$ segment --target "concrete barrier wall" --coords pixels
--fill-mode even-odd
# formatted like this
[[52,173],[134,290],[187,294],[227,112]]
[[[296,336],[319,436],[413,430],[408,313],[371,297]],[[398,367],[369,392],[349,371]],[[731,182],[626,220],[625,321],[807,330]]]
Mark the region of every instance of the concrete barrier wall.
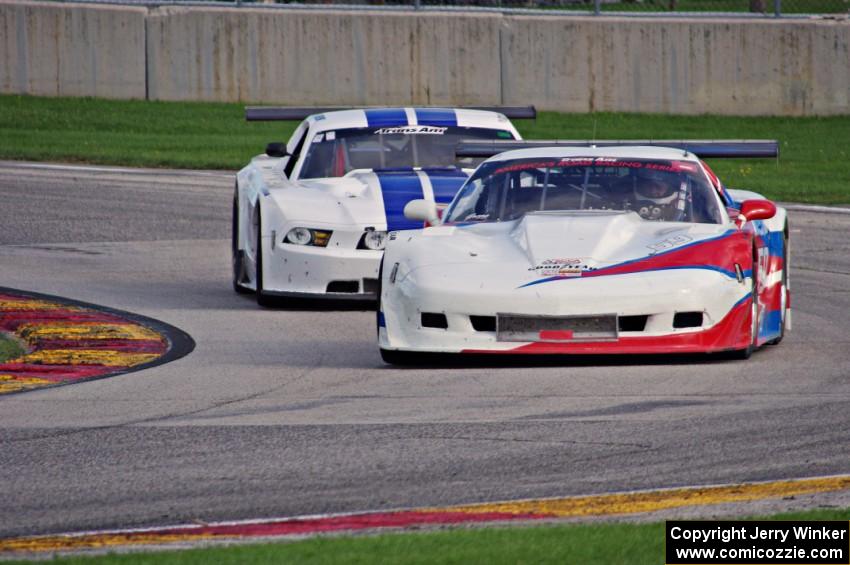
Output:
[[678,113],[757,114],[796,115],[850,113],[850,22],[829,20],[802,21],[782,20],[710,20],[582,18],[546,18],[536,17],[509,17],[509,24],[502,29],[502,66],[509,70],[504,85],[504,102],[510,104],[531,100],[543,108],[580,112],[592,110]]
[[63,96],[92,96],[116,98],[144,98],[146,94],[145,63],[144,51],[146,10],[141,8],[114,6],[93,6],[1,1],[0,9],[0,92]]
[[[468,17],[390,13],[385,14],[234,9],[210,10],[168,7],[153,11],[148,21],[149,94],[153,99],[262,100],[293,104],[446,104],[457,103],[482,104],[499,102],[499,15]],[[475,66],[465,55],[473,51]]]
[[0,66],[0,91],[170,100],[250,101],[300,105],[465,104],[535,104],[541,109],[576,112],[597,111],[801,115],[850,113],[850,21],[824,20],[610,18],[421,12],[413,13],[166,7],[148,9],[7,2],[0,0]]

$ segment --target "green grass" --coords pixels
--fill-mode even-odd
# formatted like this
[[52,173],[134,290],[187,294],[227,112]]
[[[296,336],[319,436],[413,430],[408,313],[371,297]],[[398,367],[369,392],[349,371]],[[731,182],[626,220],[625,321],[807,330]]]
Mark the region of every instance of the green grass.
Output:
[[562,138],[591,139],[615,139],[778,139],[781,143],[781,159],[745,160],[741,159],[709,160],[709,164],[728,187],[756,190],[775,200],[830,204],[850,203],[850,116],[825,117],[750,117],[708,116],[666,116],[639,114],[605,113],[564,115],[543,112],[537,121],[520,124],[521,133],[528,138]]
[[[783,0],[781,6],[782,14],[797,14],[801,13],[814,14],[845,13],[850,9],[850,1],[846,0]],[[750,0],[675,0],[675,11],[684,12],[750,12]],[[642,2],[620,2],[602,5],[602,11],[633,11],[646,12],[669,11],[672,0],[646,0]],[[765,13],[773,16],[774,6],[774,0],[764,0]]]
[[239,104],[123,101],[83,98],[50,98],[6,95],[0,97],[0,157],[8,159],[79,162],[137,166],[236,169],[244,165],[251,156],[261,152],[269,141],[287,140],[296,124],[284,123],[246,123],[243,117],[243,106]]
[[[602,11],[655,13],[672,11],[681,12],[750,12],[750,0],[652,0],[634,1],[625,0],[619,2],[603,3],[601,7]],[[822,14],[847,13],[850,8],[850,0],[782,0],[781,10],[782,14]],[[594,0],[587,0],[576,3],[565,2],[552,4],[540,1],[528,2],[524,0],[503,0],[500,4],[503,8],[538,8],[544,10],[594,11]],[[451,0],[423,0],[424,5],[436,6],[458,3]],[[764,12],[772,17],[774,11],[774,0],[763,0]],[[410,5],[414,0],[391,0],[386,4],[401,5]],[[280,3],[288,3],[296,0],[276,0]]]
[[[248,123],[243,120],[243,104],[129,101],[76,98],[49,98],[6,95],[0,97],[0,159],[78,162],[160,167],[238,169],[270,141],[286,141],[296,124],[288,122]],[[783,143],[781,160],[730,160],[710,162],[719,176],[731,187],[752,189],[778,200],[829,204],[850,203],[850,115],[834,117],[773,117],[669,116],[619,113],[565,114],[542,112],[536,121],[517,121],[518,128],[526,138],[616,139],[655,138],[777,138]]]
[[0,332],[0,363],[7,361],[7,360],[16,358],[22,355],[25,351],[16,340]]
[[[219,547],[181,551],[64,558],[53,562],[64,564],[114,564],[125,565],[156,564],[263,564],[267,563],[334,564],[345,565],[387,563],[402,565],[451,564],[510,564],[579,563],[584,565],[653,564],[664,563],[664,523],[644,524],[595,524],[449,530],[432,532],[388,534],[373,536],[315,538],[297,542]],[[767,519],[832,520],[849,520],[850,509],[838,510],[821,510],[772,516]]]

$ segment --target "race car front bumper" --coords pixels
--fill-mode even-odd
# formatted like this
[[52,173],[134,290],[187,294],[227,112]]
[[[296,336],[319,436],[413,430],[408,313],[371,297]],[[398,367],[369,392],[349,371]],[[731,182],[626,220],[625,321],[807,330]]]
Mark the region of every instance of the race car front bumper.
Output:
[[265,295],[298,298],[318,298],[374,301],[377,297],[379,263],[383,252],[366,249],[357,249],[352,246],[340,247],[333,245],[318,247],[277,243],[272,249],[270,242],[266,242],[263,285]]
[[491,290],[447,288],[439,277],[416,271],[396,285],[385,285],[379,321],[379,346],[384,349],[422,352],[552,354],[681,353],[714,352],[747,348],[752,339],[752,282],[749,277],[740,281],[710,270],[682,269],[559,281],[532,287]]

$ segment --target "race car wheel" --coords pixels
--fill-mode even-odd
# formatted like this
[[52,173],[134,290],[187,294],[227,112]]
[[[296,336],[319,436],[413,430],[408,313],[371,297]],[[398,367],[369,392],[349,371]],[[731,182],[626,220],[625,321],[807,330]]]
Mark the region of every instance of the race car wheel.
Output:
[[383,256],[379,264],[378,277],[377,295],[376,312],[376,332],[379,338],[380,332],[380,319],[382,310],[381,297],[381,285],[383,266]]
[[256,297],[257,301],[260,306],[268,307],[274,305],[274,299],[264,292],[263,277],[263,259],[261,233],[261,214],[258,206],[255,234],[256,249]]
[[238,202],[238,192],[234,193],[232,220],[232,259],[233,287],[235,292],[241,294],[250,294],[252,291],[241,284],[246,280],[246,272],[244,262],[244,251],[238,248],[239,213]]
[[787,314],[788,306],[787,302],[788,292],[788,276],[789,252],[789,245],[788,232],[787,225],[784,232],[783,243],[784,258],[781,282],[781,290],[782,294],[781,303],[781,312],[780,333],[778,337],[768,342],[767,345],[777,345],[783,340],[787,323]]

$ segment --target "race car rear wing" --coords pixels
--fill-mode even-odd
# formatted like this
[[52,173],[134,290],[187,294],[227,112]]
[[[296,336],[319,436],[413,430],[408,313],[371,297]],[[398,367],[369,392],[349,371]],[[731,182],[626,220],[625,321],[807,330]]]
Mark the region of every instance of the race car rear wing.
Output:
[[522,149],[560,147],[568,148],[585,147],[655,146],[675,148],[692,153],[701,158],[779,158],[779,142],[775,140],[594,140],[461,140],[456,147],[456,157],[468,157],[485,158],[508,151]]
[[[334,111],[356,109],[372,109],[368,107],[279,107],[249,106],[245,108],[245,121],[300,121],[312,115]],[[480,106],[468,107],[464,106],[460,109],[468,109],[489,111],[501,113],[510,119],[536,119],[536,108],[532,106]]]

